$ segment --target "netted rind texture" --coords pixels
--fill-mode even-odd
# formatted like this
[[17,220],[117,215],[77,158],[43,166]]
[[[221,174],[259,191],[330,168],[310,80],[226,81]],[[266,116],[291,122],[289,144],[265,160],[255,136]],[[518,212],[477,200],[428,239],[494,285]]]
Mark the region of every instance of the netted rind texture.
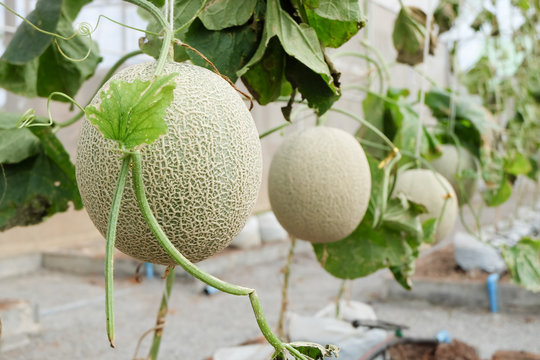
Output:
[[410,200],[425,206],[428,212],[419,216],[420,220],[424,221],[431,218],[439,218],[446,201],[447,203],[435,233],[435,241],[440,242],[451,232],[454,227],[458,211],[458,204],[456,194],[450,183],[440,174],[431,170],[425,169],[413,169],[402,172],[397,178],[393,194],[396,195],[400,193],[404,194]]
[[[151,145],[142,148],[143,177],[147,196],[151,208],[164,231],[177,249],[192,262],[198,262],[224,249],[242,229],[254,206],[261,183],[262,171],[262,154],[258,133],[251,116],[240,96],[227,82],[217,75],[203,68],[184,63],[168,63],[163,74],[178,73],[173,103],[167,110],[165,119],[168,125],[168,132]],[[121,155],[115,142],[106,139],[86,118],[83,123],[77,150],[76,175],[83,202],[91,219],[102,235],[106,234],[109,212],[121,164]],[[151,232],[138,207],[129,175],[120,210],[115,246],[121,251],[142,261],[172,266],[174,262],[161,247]],[[111,80],[133,81],[137,79],[149,80],[154,76],[155,62],[131,66],[114,75]],[[99,106],[99,93],[92,101],[92,105]]]
[[280,224],[294,237],[316,243],[325,243],[340,240],[351,234],[361,221],[367,209],[371,188],[371,179],[369,165],[363,149],[354,137],[342,130],[328,127],[316,127],[287,138],[278,149],[273,158],[270,166],[268,188],[271,206]]
[[470,152],[463,148],[459,148],[459,154],[456,146],[448,144],[443,144],[441,147],[442,154],[439,158],[435,159],[430,162],[433,168],[447,179],[453,187],[458,199],[459,204],[462,205],[471,200],[477,189],[478,180],[474,178],[464,178],[457,180],[456,175],[460,172],[467,172],[478,173],[479,166],[475,158]]

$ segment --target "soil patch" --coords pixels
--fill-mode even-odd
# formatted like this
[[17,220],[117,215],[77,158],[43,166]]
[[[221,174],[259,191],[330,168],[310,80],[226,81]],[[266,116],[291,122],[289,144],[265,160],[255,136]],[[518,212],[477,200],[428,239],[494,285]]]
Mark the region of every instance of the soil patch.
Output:
[[[477,353],[475,348],[465,343],[458,340],[454,340],[449,344],[442,343],[436,344],[424,342],[420,343],[405,343],[392,346],[389,350],[390,360],[481,360]],[[492,356],[491,360],[540,360],[540,354],[535,354],[522,351],[511,351],[499,350]]]
[[[455,259],[454,254],[454,245],[449,245],[424,257],[421,257],[416,264],[416,270],[413,278],[428,278],[455,281],[486,282],[489,273],[480,270],[466,271],[460,268]],[[505,273],[501,278],[500,281],[505,282],[509,282],[509,275]]]
[[522,351],[518,352],[514,351],[507,351],[502,350],[498,351],[493,355],[492,360],[540,360],[540,354],[535,354],[529,353]]
[[442,344],[417,343],[413,344],[399,344],[390,348],[390,360],[481,360],[474,348],[458,340],[454,340],[449,344],[440,343]]

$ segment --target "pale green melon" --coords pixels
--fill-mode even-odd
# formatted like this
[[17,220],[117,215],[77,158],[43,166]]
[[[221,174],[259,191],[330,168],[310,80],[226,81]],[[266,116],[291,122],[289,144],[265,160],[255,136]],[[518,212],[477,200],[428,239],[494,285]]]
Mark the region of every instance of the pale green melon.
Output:
[[424,221],[431,218],[439,218],[446,201],[447,203],[439,223],[434,237],[436,242],[442,241],[453,229],[457,218],[458,206],[457,198],[454,190],[448,181],[440,174],[431,170],[423,169],[412,169],[400,173],[397,178],[393,194],[395,196],[401,193],[405,195],[409,200],[424,205],[428,212],[420,215],[420,220]]
[[[184,63],[171,63],[166,65],[164,74],[177,73],[173,102],[167,110],[165,119],[169,127],[167,133],[151,145],[142,149],[143,177],[150,206],[162,228],[178,250],[192,262],[200,261],[224,249],[242,229],[256,201],[262,177],[262,157],[260,141],[252,117],[237,92],[221,77],[203,68]],[[106,231],[111,203],[121,163],[121,154],[113,149],[118,148],[114,142],[106,139],[85,119],[83,123],[77,150],[76,171],[77,180],[84,204],[93,222],[103,235]],[[139,210],[129,178],[121,205],[117,234],[116,247],[123,252],[142,261],[168,265],[173,263],[154,237]],[[130,82],[139,79],[146,81],[154,76],[155,62],[129,66],[111,78]],[[92,100],[92,105],[99,106],[99,95]]]
[[474,173],[478,173],[479,167],[475,157],[468,151],[462,147],[458,148],[455,145],[445,144],[441,146],[442,155],[438,158],[430,162],[433,168],[447,179],[455,190],[460,205],[463,205],[473,197],[477,189],[478,182],[476,178],[466,177],[464,173],[465,171]]
[[287,138],[278,149],[273,158],[269,172],[269,197],[272,209],[281,225],[294,237],[316,243],[323,243],[335,241],[345,238],[359,225],[367,209],[371,188],[371,177],[368,163],[362,147],[354,137],[342,130],[326,127],[315,127]]

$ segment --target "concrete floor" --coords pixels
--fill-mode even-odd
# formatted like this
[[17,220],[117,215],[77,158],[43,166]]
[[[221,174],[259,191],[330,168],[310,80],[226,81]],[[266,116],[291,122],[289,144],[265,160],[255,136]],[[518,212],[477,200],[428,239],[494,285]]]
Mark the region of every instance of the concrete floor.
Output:
[[[102,277],[76,276],[58,272],[43,271],[27,275],[0,280],[0,298],[26,299],[38,305],[42,330],[28,346],[0,354],[0,359],[20,360],[133,359],[137,341],[144,332],[153,326],[164,283],[162,279],[148,279],[139,285],[126,277],[116,280],[115,304],[116,316],[116,349],[111,349],[106,338],[104,308],[104,282]],[[432,337],[442,329],[449,331],[452,337],[463,340],[477,347],[482,357],[489,358],[497,349],[524,350],[540,353],[540,314],[491,314],[486,311],[438,307],[421,302],[383,302],[385,272],[352,282],[349,296],[354,300],[371,302],[380,319],[408,325],[410,329],[404,335]],[[203,360],[220,347],[236,345],[260,335],[247,298],[220,293],[210,296],[202,295],[203,285],[197,281],[182,280],[176,282],[173,292],[159,359],[180,359]],[[290,310],[309,316],[333,300],[341,282],[324,272],[314,258],[307,244],[303,244],[294,262],[291,278]],[[255,288],[258,292],[269,322],[276,325],[280,304],[281,270],[285,259],[268,263],[262,257],[258,266],[240,266],[218,275],[225,280]],[[142,342],[139,358],[146,356],[151,336]]]

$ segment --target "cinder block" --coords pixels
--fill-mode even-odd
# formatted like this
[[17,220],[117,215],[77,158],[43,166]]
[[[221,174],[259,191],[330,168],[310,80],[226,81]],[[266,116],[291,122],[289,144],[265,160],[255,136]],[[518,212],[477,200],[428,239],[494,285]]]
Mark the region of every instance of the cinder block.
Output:
[[26,300],[19,300],[5,299],[0,301],[0,319],[1,323],[0,340],[0,353],[24,346],[30,343],[29,336],[38,332],[40,328],[36,308]]
[[23,275],[37,271],[41,268],[42,263],[42,259],[41,254],[37,253],[35,254],[28,254],[17,256],[10,257],[0,258],[0,279],[10,277]]

